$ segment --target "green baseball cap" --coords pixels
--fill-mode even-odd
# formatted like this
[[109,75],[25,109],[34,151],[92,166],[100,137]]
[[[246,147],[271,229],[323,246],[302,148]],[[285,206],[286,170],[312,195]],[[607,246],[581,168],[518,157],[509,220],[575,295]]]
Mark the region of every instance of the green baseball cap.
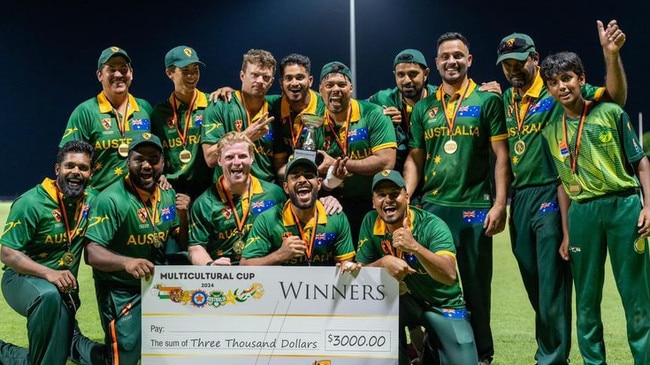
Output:
[[522,33],[513,33],[503,38],[497,48],[497,56],[498,56],[496,64],[499,65],[504,59],[514,59],[520,61],[525,61],[530,54],[536,51],[534,43],[531,37]]
[[165,59],[165,67],[168,68],[172,66],[180,67],[181,68],[191,64],[196,63],[200,64],[201,66],[205,66],[205,64],[199,60],[198,55],[194,49],[187,46],[182,45],[176,47],[172,49],[166,54]]
[[320,81],[322,81],[325,76],[331,73],[339,73],[345,75],[351,82],[352,78],[350,69],[344,64],[338,61],[334,61],[323,65],[320,76]]
[[285,168],[285,179],[289,175],[292,169],[299,166],[305,166],[315,173],[317,176],[318,170],[317,166],[314,161],[310,159],[302,157],[296,158],[291,157]]
[[115,56],[123,56],[130,65],[131,60],[127,53],[122,49],[116,46],[111,46],[111,47],[104,49],[101,54],[98,60],[98,69],[101,69],[102,65],[108,62],[109,59]]
[[152,145],[158,148],[162,154],[163,150],[162,144],[160,140],[157,136],[147,132],[135,136],[132,138],[128,150],[129,152],[141,145],[148,144]]
[[394,69],[398,64],[405,63],[416,63],[421,65],[425,68],[428,68],[424,55],[418,50],[412,49],[405,49],[398,54],[395,58],[394,63]]
[[399,172],[394,170],[383,170],[374,175],[372,183],[372,190],[374,191],[376,186],[380,183],[384,181],[390,181],[396,185],[400,188],[405,188],[406,186],[405,181]]

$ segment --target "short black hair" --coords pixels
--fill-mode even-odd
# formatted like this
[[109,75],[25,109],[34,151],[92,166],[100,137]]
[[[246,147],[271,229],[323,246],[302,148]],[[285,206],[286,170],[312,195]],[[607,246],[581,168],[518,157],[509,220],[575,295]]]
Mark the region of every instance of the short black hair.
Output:
[[560,52],[547,56],[542,62],[540,68],[540,73],[542,78],[545,83],[560,74],[561,74],[573,71],[577,75],[582,77],[585,73],[583,63],[577,54],[573,52]]
[[462,33],[454,32],[446,32],[439,37],[437,41],[437,46],[439,47],[443,42],[453,40],[459,40],[464,43],[468,50],[470,46],[469,42],[466,37],[461,34]]
[[306,69],[307,73],[311,75],[311,60],[307,56],[295,53],[292,53],[282,58],[280,62],[280,72],[282,77],[284,74],[284,70],[285,66],[294,64],[302,66]]
[[71,153],[83,153],[89,156],[92,162],[94,155],[94,149],[91,144],[85,141],[81,140],[72,140],[65,143],[59,150],[57,154],[57,163],[61,164],[66,154]]

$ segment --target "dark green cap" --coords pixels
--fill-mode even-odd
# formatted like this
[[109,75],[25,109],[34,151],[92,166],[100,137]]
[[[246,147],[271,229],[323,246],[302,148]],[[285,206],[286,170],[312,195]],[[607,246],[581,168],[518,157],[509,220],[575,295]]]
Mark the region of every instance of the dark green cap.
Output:
[[131,151],[137,147],[144,144],[150,144],[158,148],[162,154],[163,150],[162,144],[160,140],[157,136],[147,132],[134,136],[131,140],[128,151]]
[[318,175],[318,170],[317,166],[314,161],[310,159],[302,157],[297,158],[293,158],[293,156],[291,156],[286,166],[285,171],[285,178],[290,174],[291,170],[298,166],[305,166]]
[[496,64],[499,65],[504,59],[514,59],[520,61],[525,61],[531,52],[536,52],[534,43],[531,37],[522,33],[513,33],[503,38],[500,43],[497,49],[497,54],[498,58]]
[[416,63],[421,65],[425,68],[428,68],[424,55],[420,51],[413,49],[405,49],[398,54],[395,58],[394,63],[394,69],[398,64],[405,63]]
[[344,64],[338,61],[334,61],[323,65],[320,76],[320,81],[322,81],[327,74],[334,73],[339,73],[345,75],[351,82],[352,78],[350,69]]
[[178,46],[172,49],[166,54],[165,59],[165,67],[168,68],[172,66],[180,67],[181,68],[191,64],[196,63],[200,64],[201,66],[205,66],[205,64],[199,60],[198,56],[196,52],[193,48],[187,46]]
[[109,59],[115,56],[123,56],[130,65],[131,60],[127,53],[122,49],[116,46],[112,46],[103,50],[98,60],[98,69],[101,69],[102,65],[108,62]]
[[405,188],[406,186],[405,180],[403,178],[400,173],[394,170],[383,170],[374,175],[371,189],[374,191],[376,186],[381,182],[386,181],[390,181],[396,185],[400,188]]

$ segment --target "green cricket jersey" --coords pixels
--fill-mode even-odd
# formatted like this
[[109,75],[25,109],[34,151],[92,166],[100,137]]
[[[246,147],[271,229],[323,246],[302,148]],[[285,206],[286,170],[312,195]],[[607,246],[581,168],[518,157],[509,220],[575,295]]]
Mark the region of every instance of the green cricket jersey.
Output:
[[59,201],[57,197],[56,180],[45,178],[42,183],[24,193],[12,203],[0,241],[2,245],[21,252],[37,263],[55,270],[70,270],[76,278],[82,252],[82,245],[88,221],[87,216],[93,198],[91,194],[86,193],[83,203],[64,198],[63,203],[68,221],[68,227],[73,238],[69,249],[76,259],[68,266],[64,263],[63,256],[68,250],[68,236],[66,232],[65,219],[59,205]]
[[[157,187],[153,194],[146,200],[146,207],[139,193],[132,185],[128,175],[124,179],[117,181],[99,194],[95,200],[92,208],[86,236],[88,240],[96,243],[120,255],[137,258],[144,258],[156,264],[161,264],[159,259],[170,234],[180,226],[180,221],[176,213],[176,193],[173,189],[163,190]],[[93,269],[94,277],[97,282],[139,287],[141,282],[125,271],[105,272]],[[155,236],[164,244],[160,249],[154,247]]]
[[[424,150],[425,156],[423,171],[423,201],[450,207],[485,208],[491,207],[490,163],[491,142],[505,140],[507,136],[504,120],[503,104],[500,96],[493,93],[479,91],[476,84],[470,78],[467,90],[459,105],[460,93],[455,93],[453,97],[445,94],[440,87],[436,93],[418,102],[415,106],[412,114],[409,141],[409,147]],[[457,145],[455,150],[449,148],[450,139]],[[448,126],[447,118],[453,121],[452,129]],[[443,96],[447,105],[447,111],[443,106]]]
[[[421,301],[427,302],[435,307],[444,308],[464,308],[465,305],[458,279],[453,285],[446,285],[432,279],[415,255],[408,253],[402,258],[417,272],[406,276],[404,280],[412,296]],[[411,220],[411,228],[414,239],[424,247],[438,255],[447,255],[455,258],[456,251],[451,233],[446,223],[435,215],[416,207],[410,206],[407,212]],[[379,216],[377,212],[374,210],[367,213],[363,221],[359,236],[359,243],[356,261],[362,264],[369,264],[391,253],[388,244],[392,249],[392,236],[388,231],[385,223]]]
[[[151,132],[160,138],[164,148],[165,165],[164,174],[177,192],[188,193],[194,197],[198,196],[210,186],[212,182],[213,171],[206,165],[201,144],[201,129],[203,122],[203,114],[208,105],[208,95],[197,89],[196,97],[192,104],[192,110],[188,112],[189,106],[184,104],[173,96],[161,103],[155,106],[151,114]],[[181,161],[181,153],[184,149],[191,153],[191,160],[187,162]]]
[[[251,175],[251,191],[239,197],[233,198],[235,209],[233,210],[228,198],[228,192],[224,189],[223,176],[217,182],[200,196],[191,207],[189,230],[189,246],[202,245],[214,260],[223,257],[229,257],[232,264],[238,264],[240,257],[233,249],[233,244],[241,238],[245,241],[251,228],[259,215],[274,206],[283,203],[286,199],[284,191],[277,184],[259,180]],[[242,224],[241,233],[238,224]]]
[[[317,210],[316,217],[318,222],[310,221],[303,227],[302,238],[308,245],[312,242],[310,258],[305,257],[293,258],[283,264],[290,266],[333,266],[340,261],[353,259],[355,254],[350,231],[350,227],[346,216],[342,213],[338,213],[328,216],[322,204],[317,200],[316,205]],[[267,256],[271,252],[278,250],[282,245],[283,237],[294,235],[300,236],[300,232],[291,210],[291,204],[288,200],[284,205],[278,205],[259,216],[249,234],[244,252],[241,256],[248,259]]]
[[[389,148],[396,148],[395,132],[389,117],[383,114],[383,108],[369,102],[350,99],[350,106],[351,110],[349,120],[344,126],[338,126],[326,117],[321,133],[317,133],[316,144],[318,149],[322,149],[334,158],[346,155],[352,160],[360,160],[370,156],[377,151]],[[371,200],[371,193],[372,175],[361,175],[355,174],[346,178],[343,184],[343,199],[353,198],[359,200]],[[345,154],[343,147],[347,150]],[[325,115],[329,115],[326,110]]]
[[[150,131],[150,115],[152,108],[148,102],[142,99],[136,98],[129,94],[127,115],[123,116],[116,112],[107,99],[104,93],[100,92],[97,96],[82,103],[75,108],[70,117],[64,134],[59,145],[61,147],[70,140],[83,140],[89,142],[94,148],[93,175],[90,180],[88,188],[101,191],[112,183],[124,177],[128,173],[126,158],[118,155],[118,147],[123,143],[128,146],[133,136]],[[124,136],[120,131],[123,123]]]
[[[202,143],[208,143],[212,144],[217,143],[224,134],[228,132],[235,131],[243,132],[249,125],[252,121],[257,119],[264,113],[269,112],[269,104],[266,100],[264,105],[256,116],[249,116],[242,101],[242,96],[240,91],[236,91],[232,96],[232,100],[228,102],[220,100],[216,103],[210,103],[205,111],[202,132]],[[251,168],[251,174],[260,179],[266,181],[275,181],[276,172],[273,163],[274,154],[283,153],[284,149],[281,136],[274,123],[270,123],[268,133],[255,142],[255,152],[254,161]],[[222,173],[221,168],[215,168],[214,177],[214,182]]]
[[[562,115],[552,121],[544,128],[543,135],[547,143],[547,156],[552,160],[561,180],[565,190],[571,199],[578,202],[618,192],[622,192],[638,188],[639,184],[634,175],[632,164],[642,159],[645,155],[627,114],[621,107],[613,103],[591,102],[588,107],[581,138],[577,138],[580,118],[566,118],[566,138],[563,132]],[[580,188],[578,193],[571,194],[570,186],[578,183]],[[572,172],[571,160],[576,158],[577,151],[576,174]],[[580,144],[576,152],[578,140]]]
[[[511,169],[513,174],[512,186],[517,189],[532,186],[546,185],[555,182],[557,178],[552,162],[544,158],[542,130],[551,119],[555,119],[563,113],[563,107],[553,99],[548,92],[540,75],[538,66],[538,71],[532,86],[519,101],[514,98],[516,94],[512,87],[505,91],[503,97],[510,154]],[[583,98],[588,99],[600,100],[604,93],[605,89],[587,84],[582,89]],[[519,117],[519,128],[517,121]],[[523,151],[520,146],[524,146]]]
[[[273,122],[277,122],[278,128],[281,134],[282,141],[288,154],[292,154],[294,149],[301,148],[307,133],[307,129],[302,122],[301,117],[304,114],[309,114],[321,116],[325,115],[326,105],[322,99],[321,95],[312,90],[309,90],[310,96],[310,100],[308,105],[305,109],[298,113],[292,111],[288,102],[284,96],[274,96],[268,98],[272,114],[275,118]],[[322,126],[314,130],[316,134],[322,133]]]

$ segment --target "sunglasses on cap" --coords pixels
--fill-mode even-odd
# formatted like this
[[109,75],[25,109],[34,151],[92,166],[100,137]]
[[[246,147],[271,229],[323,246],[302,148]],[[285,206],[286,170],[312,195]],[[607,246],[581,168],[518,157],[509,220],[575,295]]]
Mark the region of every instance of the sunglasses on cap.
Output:
[[518,53],[525,52],[535,47],[529,43],[525,40],[521,38],[512,38],[505,41],[500,44],[497,50],[498,54],[501,55],[507,53],[516,52]]

